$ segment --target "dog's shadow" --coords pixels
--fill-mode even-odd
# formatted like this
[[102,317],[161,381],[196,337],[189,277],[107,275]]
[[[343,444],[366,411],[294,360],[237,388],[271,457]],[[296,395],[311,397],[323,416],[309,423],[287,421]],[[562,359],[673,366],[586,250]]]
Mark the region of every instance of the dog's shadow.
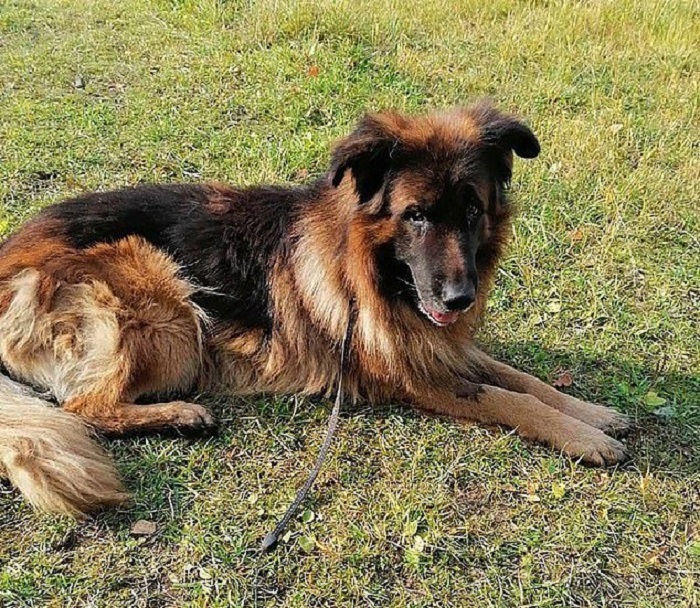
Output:
[[[700,375],[664,371],[664,365],[651,367],[614,357],[592,358],[584,354],[546,349],[534,341],[489,348],[489,352],[498,359],[552,383],[566,370],[574,383],[562,390],[585,400],[612,406],[630,415],[635,423],[635,430],[626,441],[632,450],[632,470],[651,473],[658,477],[687,478],[698,476],[700,469]],[[130,464],[124,472],[127,488],[138,488],[136,511],[141,513],[143,505],[150,505],[149,511],[155,516],[167,518],[188,509],[182,500],[172,498],[171,482],[175,483],[180,465],[188,467],[188,475],[198,474],[177,442],[196,442],[195,449],[203,444],[207,449],[201,449],[204,458],[217,454],[231,459],[231,475],[236,476],[236,457],[228,456],[231,446],[246,445],[253,426],[270,430],[275,444],[273,459],[285,458],[285,454],[305,448],[306,429],[311,421],[316,425],[330,414],[331,402],[322,399],[278,398],[230,399],[204,396],[197,401],[210,407],[220,420],[222,427],[218,436],[207,438],[145,438],[137,441],[126,439],[114,442],[118,459],[125,454]],[[391,404],[372,407],[345,402],[340,418],[348,419],[360,415],[380,422],[393,415],[408,420],[422,415],[407,408]],[[135,511],[128,507],[120,512],[108,512],[98,516],[109,529],[122,530],[135,520]],[[153,441],[162,448],[158,457],[152,454]],[[207,470],[207,462],[200,462],[202,469]]]
[[490,352],[495,357],[552,384],[562,377],[563,372],[569,372],[572,385],[561,390],[590,402],[611,406],[631,416],[635,423],[635,429],[627,441],[631,448],[634,468],[659,476],[690,477],[700,473],[700,375],[696,373],[683,373],[668,370],[668,361],[662,359],[649,365],[613,356],[603,358],[590,356],[580,352],[570,352],[544,348],[536,342],[522,342],[491,348]]

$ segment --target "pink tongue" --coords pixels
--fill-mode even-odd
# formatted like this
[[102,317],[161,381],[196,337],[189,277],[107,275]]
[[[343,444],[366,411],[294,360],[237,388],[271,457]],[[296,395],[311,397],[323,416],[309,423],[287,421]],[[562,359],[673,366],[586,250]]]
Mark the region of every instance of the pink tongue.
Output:
[[459,313],[457,312],[453,312],[443,313],[435,311],[429,311],[434,320],[441,324],[450,324],[456,321]]

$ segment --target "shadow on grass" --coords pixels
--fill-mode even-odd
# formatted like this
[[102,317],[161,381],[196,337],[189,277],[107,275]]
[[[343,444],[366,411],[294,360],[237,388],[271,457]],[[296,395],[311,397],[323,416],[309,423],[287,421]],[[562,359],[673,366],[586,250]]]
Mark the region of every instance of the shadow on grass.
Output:
[[[575,383],[565,391],[589,401],[612,406],[632,416],[637,428],[627,440],[633,457],[631,470],[652,473],[655,477],[676,479],[697,478],[700,471],[700,376],[653,369],[615,357],[593,358],[584,354],[544,349],[535,342],[510,344],[503,348],[490,348],[490,352],[501,360],[548,381],[564,369],[572,374]],[[267,461],[288,459],[290,451],[305,451],[305,430],[310,424],[323,426],[331,407],[330,401],[318,398],[270,397],[243,399],[205,396],[197,401],[207,404],[222,422],[219,436],[200,439],[171,437],[157,440],[161,446],[170,442],[209,442],[213,449],[209,454],[226,454],[231,445],[245,445],[250,426],[235,423],[242,420],[258,422],[262,428],[274,429]],[[145,458],[133,457],[138,450],[127,439],[113,442],[129,453],[131,462],[125,481],[129,488],[139,488],[139,505],[149,505],[150,514],[182,513],[188,501],[178,493],[179,482],[171,461],[156,467],[148,454]],[[352,405],[346,402],[340,416],[347,419],[360,415],[380,422],[394,415],[407,420],[422,416],[408,408],[391,404],[370,407],[365,404]],[[119,513],[111,512],[99,516],[103,524],[115,530],[125,530],[135,519],[134,509]],[[659,407],[644,406],[644,397],[651,391],[665,399],[664,409],[658,415]],[[271,485],[289,481],[283,477],[269,480]],[[173,459],[184,458],[174,444]],[[207,482],[202,480],[202,491],[206,491]],[[189,466],[189,476],[198,473]],[[207,469],[207,462],[201,462],[202,470]]]
[[[593,357],[583,353],[546,349],[534,342],[525,342],[491,349],[492,355],[518,368],[551,383],[561,371],[570,371],[574,381],[572,386],[562,391],[591,402],[611,406],[631,416],[636,421],[636,430],[628,440],[632,449],[633,463],[640,470],[648,470],[656,475],[682,477],[700,474],[700,375],[696,373],[682,373],[665,371],[666,361],[648,366],[618,357]],[[647,405],[647,395],[653,392],[665,402]]]

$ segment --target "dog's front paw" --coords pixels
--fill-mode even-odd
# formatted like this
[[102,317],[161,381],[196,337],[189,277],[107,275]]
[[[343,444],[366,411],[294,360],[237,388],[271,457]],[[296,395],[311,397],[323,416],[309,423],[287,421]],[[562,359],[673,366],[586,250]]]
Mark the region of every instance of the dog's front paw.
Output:
[[589,465],[601,467],[607,467],[622,464],[630,459],[627,449],[622,443],[598,429],[590,428],[591,429],[564,443],[561,447],[562,452]]
[[587,404],[586,413],[582,420],[591,426],[604,432],[605,433],[614,437],[624,437],[631,431],[633,427],[631,419],[627,416],[611,408],[603,406],[591,404]]

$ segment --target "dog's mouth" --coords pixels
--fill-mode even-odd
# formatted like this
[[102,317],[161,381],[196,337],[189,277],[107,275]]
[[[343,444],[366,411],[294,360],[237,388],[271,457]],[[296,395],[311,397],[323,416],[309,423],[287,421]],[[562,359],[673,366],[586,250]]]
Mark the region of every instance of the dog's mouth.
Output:
[[463,311],[443,311],[439,310],[434,306],[427,304],[426,300],[423,296],[419,287],[415,280],[415,276],[411,266],[407,265],[410,271],[413,284],[415,299],[417,306],[421,313],[431,321],[435,325],[439,327],[446,327],[456,322],[461,312],[465,312],[471,308],[471,305]]
[[434,310],[427,310],[431,320],[437,324],[442,326],[451,324],[455,322],[459,316],[459,312],[447,312],[445,313]]
[[442,312],[435,309],[433,307],[427,306],[419,295],[418,302],[418,309],[432,322],[439,327],[444,327],[452,324],[457,321],[460,313],[459,311]]

